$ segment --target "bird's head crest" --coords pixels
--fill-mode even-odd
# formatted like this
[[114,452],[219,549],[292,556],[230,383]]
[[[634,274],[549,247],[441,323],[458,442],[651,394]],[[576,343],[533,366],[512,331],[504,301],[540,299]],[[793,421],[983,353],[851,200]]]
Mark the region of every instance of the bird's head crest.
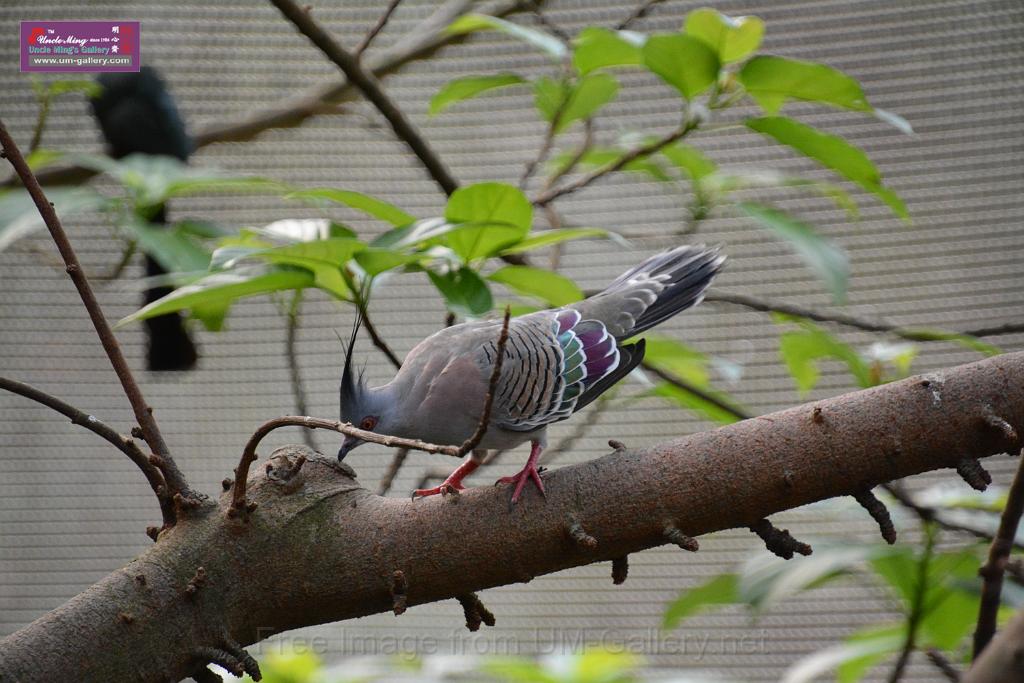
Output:
[[362,416],[360,412],[366,388],[363,370],[356,370],[353,366],[353,359],[354,347],[362,321],[362,313],[360,309],[355,317],[350,335],[347,343],[342,341],[345,352],[345,358],[340,389],[340,402],[341,418],[346,421],[358,421]]

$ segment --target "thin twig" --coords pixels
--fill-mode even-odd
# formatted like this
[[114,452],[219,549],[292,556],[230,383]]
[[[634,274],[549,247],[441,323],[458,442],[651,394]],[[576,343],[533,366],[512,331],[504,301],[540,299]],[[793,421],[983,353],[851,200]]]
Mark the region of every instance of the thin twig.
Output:
[[[827,313],[793,304],[767,301],[741,294],[727,293],[712,289],[705,297],[706,302],[728,303],[761,312],[787,314],[819,322],[830,322],[871,332],[891,333],[902,338],[913,341],[934,341],[934,337],[928,331],[879,322],[866,320],[842,313]],[[1024,331],[1024,323],[1006,323],[997,326],[960,331],[955,333],[975,337],[993,336],[1016,333]]]
[[95,417],[39,389],[15,380],[0,377],[0,388],[40,403],[60,413],[71,420],[72,424],[86,428],[107,441],[123,453],[141,470],[157,497],[161,510],[165,527],[169,528],[175,524],[175,512],[172,499],[168,494],[163,475],[150,461],[148,457],[131,438],[122,435]]
[[652,8],[666,1],[664,0],[644,0],[631,12],[632,13],[615,26],[617,30],[625,30],[634,22],[646,16]]
[[372,323],[367,313],[367,309],[365,305],[361,305],[362,313],[362,324],[370,337],[374,346],[383,353],[396,370],[400,369],[402,364],[396,355],[378,333],[375,327]]
[[404,141],[420,161],[431,177],[448,196],[458,188],[458,183],[445,166],[401,110],[384,91],[376,77],[362,67],[357,59],[348,52],[313,20],[309,13],[290,0],[269,0],[279,11],[341,70],[352,84],[373,104],[389,123],[398,138]]
[[[287,315],[288,320],[285,349],[289,370],[294,402],[297,413],[304,415],[309,414],[305,391],[298,362],[296,346],[302,296],[302,289],[297,289],[294,293]],[[302,437],[305,444],[312,450],[318,450],[311,430],[302,430]]]
[[364,37],[353,51],[353,56],[358,60],[376,37],[383,29],[402,0],[390,0],[384,12],[370,30]]
[[381,434],[357,428],[348,423],[307,416],[283,416],[268,421],[259,427],[250,438],[245,447],[238,466],[235,471],[235,479],[233,485],[231,509],[236,512],[246,509],[245,490],[249,467],[256,458],[256,449],[263,438],[271,432],[279,428],[289,426],[298,426],[310,429],[324,429],[333,431],[365,441],[389,447],[404,448],[431,453],[438,453],[461,458],[463,454],[458,446],[432,444],[416,439],[409,439]]
[[666,372],[643,360],[641,364],[645,371],[649,372],[666,382],[709,403],[740,420],[750,419],[754,416],[746,411],[723,400],[701,389],[670,373]]
[[[993,541],[994,535],[984,530],[949,521],[940,515],[940,511],[934,508],[920,505],[901,487],[893,482],[881,485],[900,505],[916,514],[925,523],[933,522],[940,527],[952,531],[963,532],[984,540]],[[1024,550],[1024,544],[1019,544],[1015,542],[1013,547]]]
[[978,620],[973,641],[973,659],[977,658],[995,634],[1004,573],[1013,546],[1021,516],[1024,512],[1024,456],[1022,456],[1008,495],[1001,517],[999,527],[990,547],[988,559],[979,571],[983,581]]
[[961,675],[959,671],[954,665],[942,652],[935,648],[929,648],[926,653],[928,659],[933,665],[946,679],[952,683],[958,683],[961,679]]
[[48,91],[39,99],[40,107],[39,112],[28,148],[28,152],[30,155],[35,152],[39,148],[45,128],[51,104],[51,96]]
[[889,683],[897,683],[902,676],[911,655],[916,647],[918,630],[922,619],[925,613],[925,600],[928,584],[928,572],[933,553],[936,534],[933,526],[925,525],[925,544],[918,565],[918,571],[913,595],[911,599],[910,612],[907,619],[906,638],[904,645],[888,679]]
[[382,478],[378,486],[377,495],[382,496],[386,495],[390,490],[398,473],[403,465],[409,452],[408,448],[400,448],[395,451],[392,461]]
[[466,455],[478,446],[486,434],[490,418],[505,353],[505,349],[508,338],[511,312],[510,307],[506,307],[501,330],[496,345],[496,358],[489,382],[482,413],[476,429],[470,438],[465,441],[459,449],[459,456]]
[[65,264],[66,270],[77,289],[105,351],[118,377],[149,447],[159,458],[160,462],[158,466],[165,479],[169,495],[191,493],[187,482],[174,461],[137,383],[131,371],[109,324],[105,317],[82,267],[55,211],[10,135],[2,121],[0,121],[0,145],[33,200],[57,247]]
[[633,161],[644,158],[685,137],[699,126],[699,121],[695,118],[690,118],[680,127],[656,140],[625,153],[618,159],[602,166],[573,182],[560,188],[554,188],[541,193],[532,200],[535,205],[543,206],[561,197],[575,192],[608,175],[618,171]]
[[557,181],[574,170],[586,155],[593,145],[594,139],[594,124],[591,118],[584,119],[584,137],[580,144],[576,149],[573,155],[565,165],[547,178],[541,192],[544,193],[551,189]]
[[568,32],[553,21],[542,12],[543,0],[532,0],[529,4],[533,16],[536,21],[541,27],[545,28],[568,47],[571,46],[572,37]]

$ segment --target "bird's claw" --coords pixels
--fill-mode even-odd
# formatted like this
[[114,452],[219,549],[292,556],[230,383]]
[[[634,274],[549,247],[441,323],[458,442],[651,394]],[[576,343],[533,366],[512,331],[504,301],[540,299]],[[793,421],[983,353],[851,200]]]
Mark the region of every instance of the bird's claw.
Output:
[[452,495],[457,495],[466,488],[460,484],[446,481],[440,485],[432,488],[422,489],[417,489],[412,492],[412,500],[420,498],[439,494],[443,496]]
[[514,487],[510,501],[510,505],[516,504],[520,498],[527,481],[532,481],[543,497],[546,497],[544,485],[540,475],[543,468],[539,470],[532,464],[528,463],[520,472],[512,476],[503,477],[497,480],[496,485],[505,483],[514,484]]

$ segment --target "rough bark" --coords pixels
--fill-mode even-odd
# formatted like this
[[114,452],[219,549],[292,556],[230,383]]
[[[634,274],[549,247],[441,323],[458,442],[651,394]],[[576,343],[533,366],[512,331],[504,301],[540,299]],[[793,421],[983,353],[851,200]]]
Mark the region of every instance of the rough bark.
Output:
[[[545,474],[547,499],[528,494],[509,514],[506,488],[481,487],[457,496],[414,501],[379,497],[360,486],[349,468],[298,447],[280,451],[258,468],[247,495],[259,505],[246,519],[228,517],[229,495],[196,511],[162,534],[152,548],[66,604],[0,642],[0,681],[57,681],[73,673],[76,681],[177,680],[188,675],[212,649],[249,644],[281,631],[392,610],[394,572],[403,573],[407,606],[423,604],[598,561],[611,561],[667,542],[663,531],[670,525],[691,536],[734,527],[749,527],[771,514],[827,498],[854,494],[883,482],[931,470],[955,467],[961,460],[1019,449],[1003,430],[993,429],[984,416],[995,413],[1021,433],[1024,428],[1024,353],[1015,353],[795,408],[642,449],[621,449],[595,460]],[[573,541],[573,524],[595,540],[596,545]],[[296,473],[292,463],[301,453],[310,458]]]

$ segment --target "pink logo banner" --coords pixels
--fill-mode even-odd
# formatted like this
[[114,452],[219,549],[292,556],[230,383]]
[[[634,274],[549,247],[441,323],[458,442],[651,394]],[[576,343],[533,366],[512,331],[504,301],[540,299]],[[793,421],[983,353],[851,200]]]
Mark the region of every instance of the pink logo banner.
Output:
[[141,66],[140,55],[140,21],[22,21],[20,31],[20,67],[22,72],[138,72]]

